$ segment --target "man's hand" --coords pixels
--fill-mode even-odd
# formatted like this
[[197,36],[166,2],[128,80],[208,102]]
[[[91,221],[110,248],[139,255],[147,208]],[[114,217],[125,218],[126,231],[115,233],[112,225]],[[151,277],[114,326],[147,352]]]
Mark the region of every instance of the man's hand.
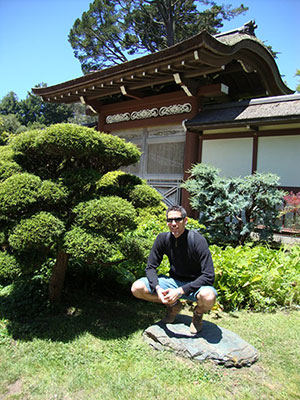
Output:
[[163,304],[167,304],[168,302],[169,301],[165,300],[165,297],[164,292],[165,292],[161,287],[157,286],[156,288],[156,292],[158,297]]
[[[159,296],[158,291],[157,293],[163,304],[165,304],[170,305],[174,303],[180,298],[183,293],[183,291],[181,288],[175,289],[171,289],[171,288],[164,290],[160,288],[159,288],[161,291]],[[160,296],[161,295],[162,295],[162,299]]]
[[176,302],[181,296],[178,289],[174,289],[168,288],[170,289],[167,289],[163,292],[164,298],[167,304],[172,304]]

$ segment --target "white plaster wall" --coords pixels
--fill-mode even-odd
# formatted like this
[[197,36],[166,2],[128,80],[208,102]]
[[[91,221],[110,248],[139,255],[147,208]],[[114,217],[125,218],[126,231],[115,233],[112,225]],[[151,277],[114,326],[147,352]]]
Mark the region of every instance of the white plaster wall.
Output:
[[277,137],[260,137],[258,143],[258,152],[257,171],[263,173],[271,172],[278,175],[280,179],[279,185],[284,186],[300,186],[300,136],[279,136]]
[[227,139],[207,140],[203,140],[202,163],[210,164],[220,169],[220,175],[228,177],[245,176],[251,174],[252,160],[252,148],[253,142],[252,138],[238,138],[236,139]]

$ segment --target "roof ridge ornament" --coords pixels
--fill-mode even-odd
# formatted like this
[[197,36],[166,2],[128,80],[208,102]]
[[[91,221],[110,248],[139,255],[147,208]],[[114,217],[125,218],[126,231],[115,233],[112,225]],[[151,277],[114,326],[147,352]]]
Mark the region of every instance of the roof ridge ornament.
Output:
[[222,37],[223,36],[227,36],[231,34],[241,33],[244,34],[248,34],[255,37],[256,36],[254,31],[257,27],[255,20],[250,20],[242,26],[238,28],[228,31],[219,33],[215,35],[212,35],[216,38]]

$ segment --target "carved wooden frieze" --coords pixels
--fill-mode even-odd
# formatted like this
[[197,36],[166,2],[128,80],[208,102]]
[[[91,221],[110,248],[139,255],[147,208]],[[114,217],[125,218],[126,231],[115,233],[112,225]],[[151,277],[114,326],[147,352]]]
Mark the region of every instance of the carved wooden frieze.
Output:
[[164,116],[168,116],[173,115],[185,113],[190,113],[192,109],[192,105],[189,103],[183,103],[185,104],[180,104],[165,106],[158,108],[144,109],[136,111],[117,114],[111,115],[106,116],[106,123],[109,124],[128,121],[133,120],[137,120],[153,118]]

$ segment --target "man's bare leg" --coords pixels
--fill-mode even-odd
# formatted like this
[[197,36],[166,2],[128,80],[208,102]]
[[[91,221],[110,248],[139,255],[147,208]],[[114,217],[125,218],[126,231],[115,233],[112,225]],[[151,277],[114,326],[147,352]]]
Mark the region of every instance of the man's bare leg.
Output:
[[151,294],[148,290],[145,284],[141,281],[138,280],[134,282],[131,288],[131,291],[133,295],[137,298],[147,301],[153,302],[162,303],[160,299],[158,298],[157,294]]
[[214,305],[216,300],[216,296],[213,290],[209,289],[210,288],[206,288],[202,290],[197,294],[197,305],[194,309],[192,322],[190,326],[190,332],[194,334],[195,334],[201,331],[202,327],[202,323],[203,313],[210,311]]
[[[151,294],[148,290],[145,284],[141,281],[137,280],[133,284],[131,288],[132,294],[137,298],[148,301],[163,304],[163,303],[157,294]],[[162,321],[166,323],[170,323],[174,322],[176,315],[181,311],[183,307],[180,301],[179,302],[178,300],[171,304],[165,304],[167,308],[167,312],[165,317]]]

